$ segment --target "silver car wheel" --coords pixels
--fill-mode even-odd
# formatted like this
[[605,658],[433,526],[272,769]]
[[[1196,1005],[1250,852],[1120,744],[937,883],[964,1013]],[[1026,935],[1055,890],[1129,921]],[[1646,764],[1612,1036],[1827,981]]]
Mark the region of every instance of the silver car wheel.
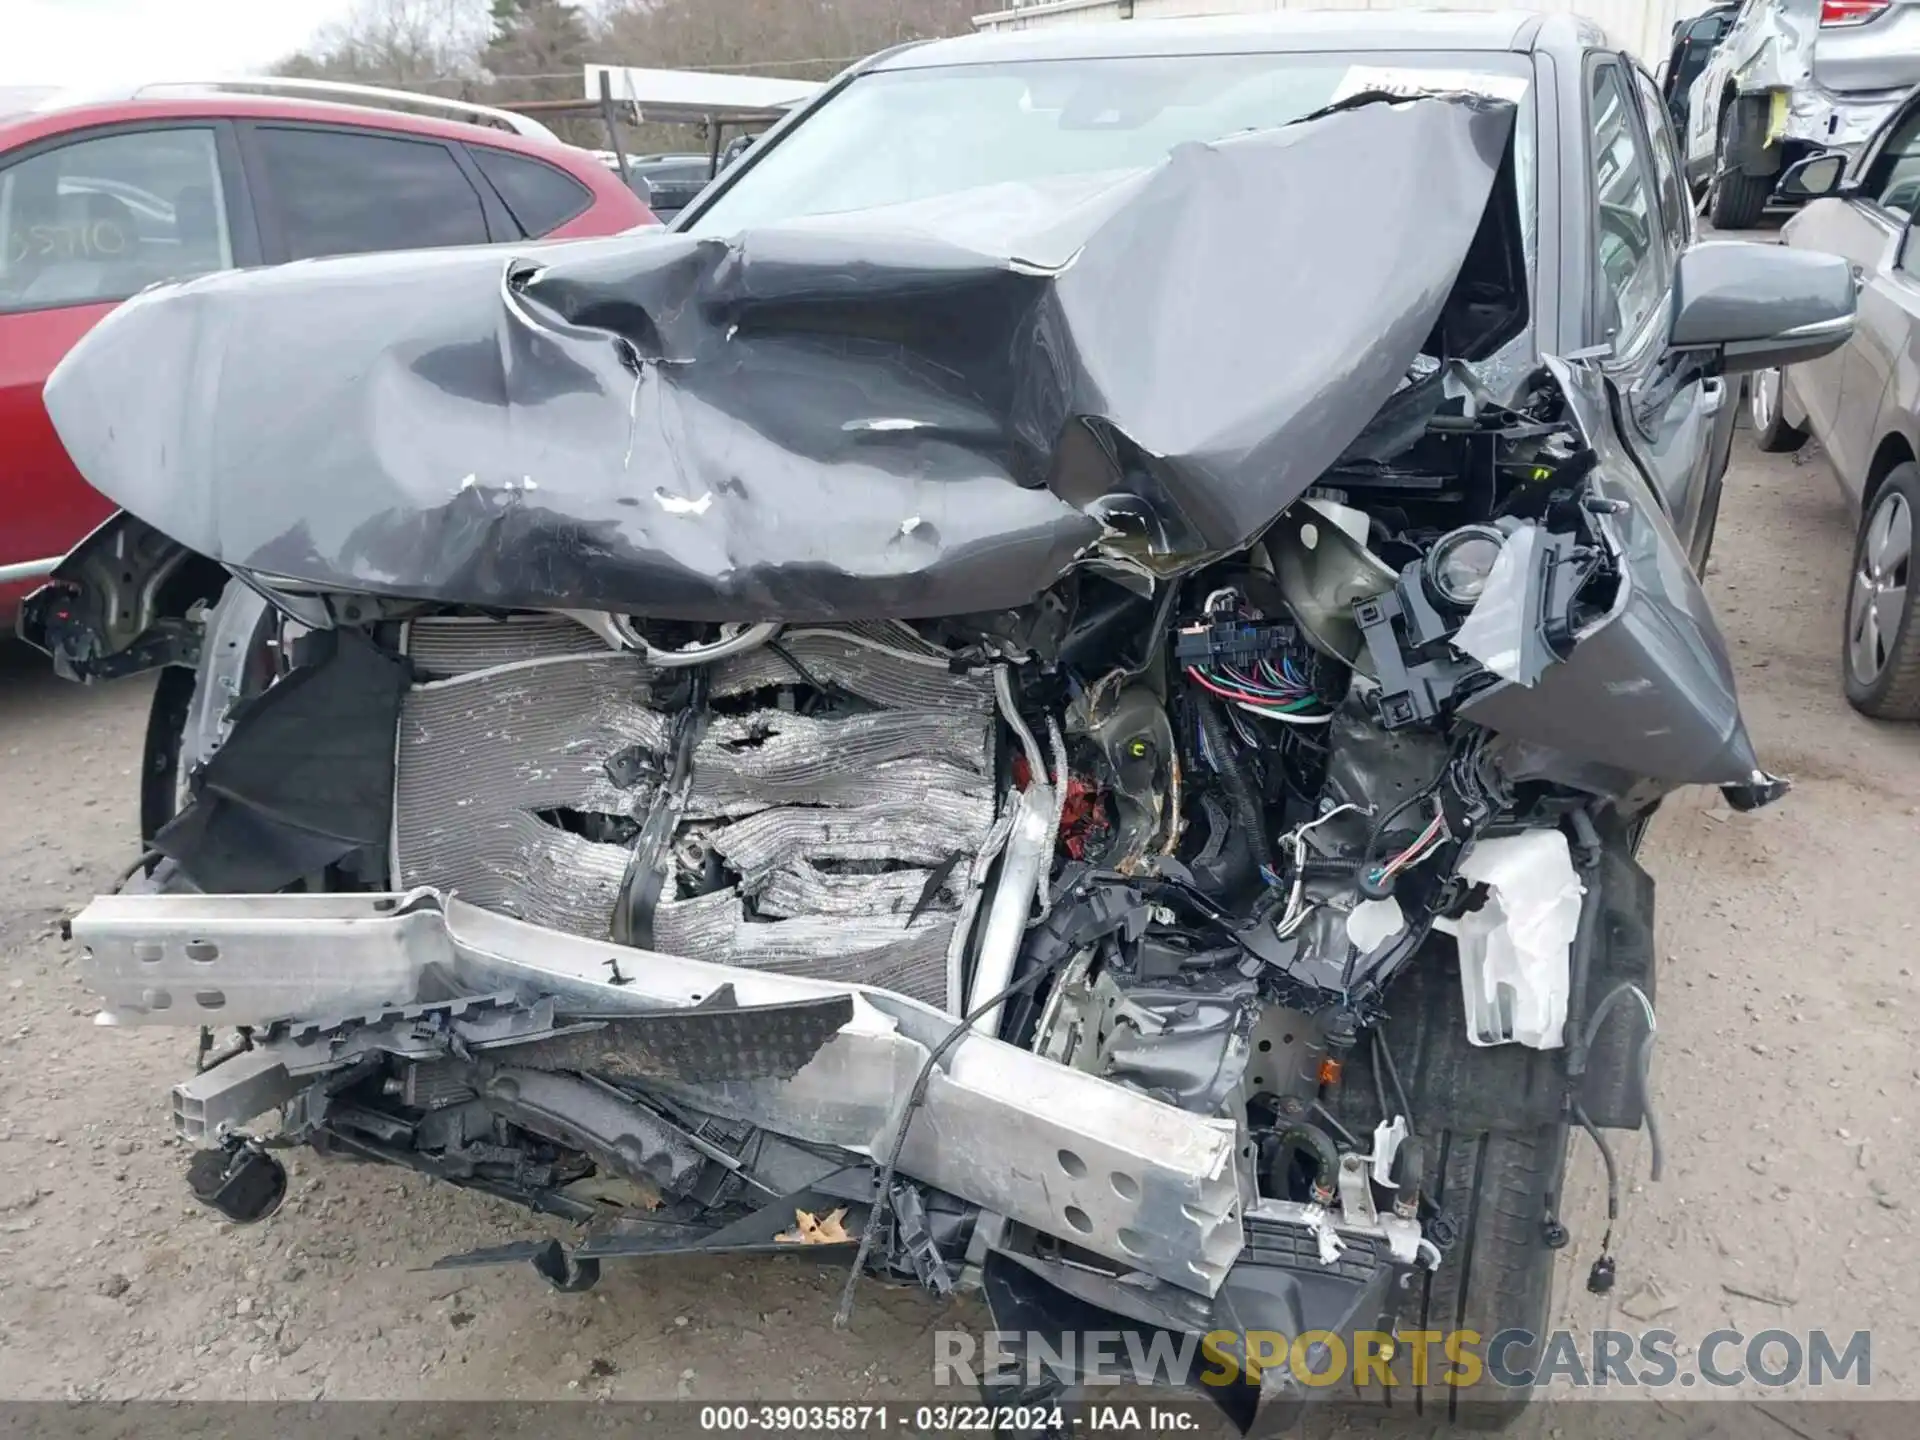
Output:
[[1858,568],[1850,586],[1848,620],[1848,664],[1856,684],[1871,685],[1887,665],[1905,608],[1913,538],[1913,513],[1904,495],[1890,489],[1878,502],[1869,521]]
[[1754,373],[1749,384],[1749,403],[1751,424],[1755,434],[1765,434],[1780,411],[1783,376],[1779,368],[1769,368]]

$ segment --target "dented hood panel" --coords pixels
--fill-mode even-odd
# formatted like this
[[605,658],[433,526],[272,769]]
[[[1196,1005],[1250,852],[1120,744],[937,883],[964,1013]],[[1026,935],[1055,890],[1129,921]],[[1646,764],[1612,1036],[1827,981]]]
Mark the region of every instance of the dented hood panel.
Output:
[[48,409],[81,474],[114,501],[188,547],[232,566],[321,587],[498,607],[576,607],[694,620],[907,618],[1022,604],[1096,547],[1109,561],[1166,571],[1245,543],[1312,483],[1373,416],[1435,332],[1462,359],[1492,352],[1524,323],[1523,301],[1494,329],[1486,305],[1446,304],[1484,215],[1512,212],[1511,185],[1497,187],[1514,111],[1500,102],[1427,99],[1359,105],[1281,129],[1181,148],[1150,170],[972,193],[950,204],[798,222],[721,240],[657,233],[560,246],[399,254],[299,264],[160,287],[120,307],[66,358],[46,387]]

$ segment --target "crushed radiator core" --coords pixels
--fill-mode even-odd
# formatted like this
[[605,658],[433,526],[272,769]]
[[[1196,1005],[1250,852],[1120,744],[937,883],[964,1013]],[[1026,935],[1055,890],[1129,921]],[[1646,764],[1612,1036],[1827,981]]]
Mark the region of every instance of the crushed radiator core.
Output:
[[[944,1004],[946,956],[969,866],[995,818],[992,686],[984,676],[952,674],[941,656],[900,626],[793,629],[778,644],[714,665],[710,688],[716,700],[765,695],[767,707],[714,713],[694,754],[691,785],[673,844],[677,873],[690,882],[661,901],[652,918],[655,948],[687,957],[878,985]],[[399,728],[394,840],[395,884],[449,888],[470,902],[577,935],[607,938],[630,858],[627,840],[652,803],[666,765],[671,712],[654,707],[680,683],[565,616],[535,616],[504,619],[448,617],[410,622],[403,644],[423,678],[406,695]],[[770,703],[799,671],[854,703],[833,713],[802,715]],[[696,895],[691,879],[715,870],[731,882]]]

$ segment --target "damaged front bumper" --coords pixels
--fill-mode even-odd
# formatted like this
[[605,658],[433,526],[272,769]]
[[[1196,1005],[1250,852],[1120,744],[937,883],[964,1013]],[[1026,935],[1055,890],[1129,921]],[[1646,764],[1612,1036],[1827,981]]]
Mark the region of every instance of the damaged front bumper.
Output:
[[[391,1057],[426,1063],[452,1054],[485,1095],[544,1116],[632,1173],[671,1166],[683,1135],[647,1131],[646,1115],[568,1071],[608,1073],[693,1108],[880,1165],[909,1113],[896,1173],[976,1207],[959,1278],[982,1288],[997,1327],[1046,1334],[1086,1326],[1093,1306],[1110,1326],[1199,1337],[1225,1329],[1342,1333],[1386,1324],[1440,1254],[1414,1217],[1376,1208],[1362,1169],[1343,1176],[1337,1205],[1283,1203],[1257,1196],[1254,1153],[1230,1119],[1209,1119],[968,1029],[954,1038],[955,1017],[890,991],[720,965],[583,939],[510,919],[425,887],[406,894],[220,896],[134,893],[98,897],[71,921],[85,979],[106,1001],[97,1024],[247,1027],[254,1043],[174,1087],[175,1127],[185,1139],[241,1157],[261,1153],[239,1128],[270,1110],[314,1120],[334,1077]],[[528,1261],[559,1290],[586,1289],[604,1260],[666,1253],[779,1252],[793,1213],[873,1193],[855,1188],[789,1193],[718,1229],[659,1223],[589,1233],[572,1244],[537,1239],[440,1259],[442,1267]],[[1314,1398],[1280,1367],[1210,1394],[1243,1428]],[[925,1240],[925,1216],[896,1183],[892,1210]],[[930,1056],[936,1057],[917,1108],[912,1095]],[[853,1201],[854,1234],[868,1203]],[[845,1246],[807,1249],[822,1259]]]
[[[478,1062],[508,1067],[539,1065],[543,1046],[601,1044],[603,1063],[636,1032],[627,1061],[651,1088],[710,1113],[865,1157],[885,1155],[922,1066],[953,1029],[953,1017],[892,992],[713,964],[578,938],[491,913],[425,888],[408,894],[227,896],[127,894],[97,898],[71,922],[85,978],[105,1000],[102,1025],[254,1026],[255,1046],[175,1088],[176,1126],[203,1144],[296,1096],[315,1076],[350,1065],[373,1048],[405,1056],[432,1019]],[[1246,1244],[1243,1217],[1255,1194],[1251,1157],[1237,1143],[1233,1123],[1199,1116],[972,1031],[941,1056],[899,1149],[899,1172],[1000,1216],[1202,1297],[1216,1296]],[[1341,1217],[1348,1237],[1411,1261],[1419,1248],[1418,1224],[1383,1215]]]

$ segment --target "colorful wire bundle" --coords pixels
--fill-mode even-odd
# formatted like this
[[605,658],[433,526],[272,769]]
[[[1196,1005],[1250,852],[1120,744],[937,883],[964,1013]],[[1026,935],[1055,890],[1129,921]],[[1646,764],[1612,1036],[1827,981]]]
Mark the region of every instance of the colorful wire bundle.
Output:
[[1423,861],[1436,851],[1449,837],[1443,814],[1437,805],[1434,817],[1411,845],[1372,871],[1371,880],[1377,884]]
[[1196,684],[1240,710],[1267,719],[1301,725],[1328,724],[1333,713],[1304,678],[1290,657],[1282,657],[1278,666],[1264,657],[1255,663],[1252,673],[1230,665],[1188,666],[1187,674]]

